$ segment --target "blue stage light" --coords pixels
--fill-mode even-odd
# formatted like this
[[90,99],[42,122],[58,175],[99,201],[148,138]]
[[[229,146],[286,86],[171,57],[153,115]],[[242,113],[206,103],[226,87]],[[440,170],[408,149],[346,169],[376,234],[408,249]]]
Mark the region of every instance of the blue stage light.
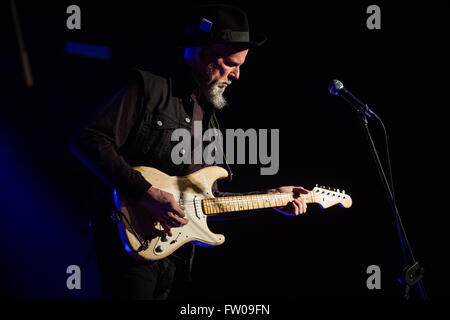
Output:
[[68,41],[65,45],[64,49],[67,53],[77,55],[93,58],[108,60],[111,58],[111,48],[106,46],[97,45]]

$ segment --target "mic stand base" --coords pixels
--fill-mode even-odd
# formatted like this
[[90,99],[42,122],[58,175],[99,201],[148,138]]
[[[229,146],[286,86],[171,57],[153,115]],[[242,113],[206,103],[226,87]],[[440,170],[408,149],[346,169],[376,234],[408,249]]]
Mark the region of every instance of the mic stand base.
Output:
[[422,280],[424,272],[424,268],[420,266],[418,262],[415,262],[412,266],[408,266],[403,269],[403,276],[405,287],[405,289],[403,297],[407,300],[409,300],[410,294],[410,289],[416,284]]

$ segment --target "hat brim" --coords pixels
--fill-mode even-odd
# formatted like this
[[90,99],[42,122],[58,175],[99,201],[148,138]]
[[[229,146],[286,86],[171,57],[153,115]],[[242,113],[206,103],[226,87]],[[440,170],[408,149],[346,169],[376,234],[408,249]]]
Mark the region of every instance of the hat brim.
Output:
[[250,48],[254,48],[262,46],[267,40],[267,37],[262,33],[250,34],[250,41],[246,42],[236,41],[230,41],[215,39],[210,39],[206,40],[200,39],[183,39],[175,48],[184,48],[200,46],[212,44],[227,44],[240,46]]

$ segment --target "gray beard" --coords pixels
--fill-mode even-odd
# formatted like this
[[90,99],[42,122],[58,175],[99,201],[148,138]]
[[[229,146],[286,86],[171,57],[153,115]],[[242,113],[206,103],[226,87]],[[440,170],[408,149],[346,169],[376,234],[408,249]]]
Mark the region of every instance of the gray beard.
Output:
[[[218,86],[219,82],[215,82],[208,86],[204,92],[204,96],[206,101],[210,103],[213,107],[219,110],[220,110],[229,104],[227,102],[223,95],[224,91],[225,91],[226,87],[221,88]],[[207,72],[209,77],[211,77],[213,73],[213,65],[208,63],[207,68]],[[225,81],[229,86],[231,83],[231,81]]]
[[223,94],[226,88],[227,87],[220,88],[217,83],[213,83],[207,90],[205,93],[205,100],[210,103],[213,107],[219,110],[223,108],[228,105],[228,104]]

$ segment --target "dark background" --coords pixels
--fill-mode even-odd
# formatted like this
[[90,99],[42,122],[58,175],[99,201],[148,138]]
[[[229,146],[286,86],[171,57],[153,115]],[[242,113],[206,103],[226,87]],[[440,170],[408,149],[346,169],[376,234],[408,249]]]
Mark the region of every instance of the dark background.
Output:
[[[404,266],[392,213],[355,112],[343,101],[327,92],[328,82],[337,78],[368,104],[383,119],[388,131],[396,199],[415,256],[426,270],[424,282],[430,298],[449,298],[446,270],[446,231],[445,150],[448,144],[445,140],[443,119],[447,103],[437,97],[441,90],[439,74],[444,74],[444,47],[443,10],[438,4],[415,6],[408,2],[396,4],[363,1],[358,4],[322,2],[295,4],[277,1],[255,4],[238,3],[248,14],[252,30],[264,32],[269,40],[263,47],[251,51],[241,71],[241,78],[226,91],[230,105],[221,116],[223,128],[280,128],[280,170],[276,176],[260,176],[260,165],[233,165],[234,180],[220,185],[223,191],[251,191],[286,185],[301,185],[311,190],[316,183],[346,190],[353,197],[353,206],[347,210],[336,206],[323,211],[311,203],[305,216],[288,217],[271,210],[264,210],[258,216],[210,224],[212,231],[226,234],[227,242],[216,248],[198,248],[193,268],[192,299],[251,297],[259,299],[334,298],[401,298],[401,287],[396,280]],[[1,290],[4,297],[36,299],[100,299],[94,256],[89,258],[92,239],[87,227],[94,210],[97,180],[69,151],[68,142],[75,129],[118,88],[124,71],[135,66],[157,72],[182,59],[184,51],[173,47],[182,32],[185,10],[190,3],[169,1],[157,5],[152,2],[91,2],[85,1],[33,2],[17,1],[20,22],[34,77],[34,87],[30,89],[24,85],[13,24],[8,3],[3,3],[1,20],[2,46],[0,58],[2,97],[0,101],[0,158],[2,231],[1,236]],[[109,46],[112,51],[111,59],[104,60],[67,54],[63,49],[67,40]],[[82,290],[70,291],[66,289],[66,268],[71,264],[82,265]],[[67,30],[66,7],[75,3],[81,7],[81,30]],[[375,3],[381,7],[381,30],[368,30],[366,7]],[[368,290],[366,268],[374,264],[381,268],[381,290]],[[371,122],[370,127],[384,164],[385,156],[382,132],[376,123]],[[412,299],[420,299],[416,289]]]

